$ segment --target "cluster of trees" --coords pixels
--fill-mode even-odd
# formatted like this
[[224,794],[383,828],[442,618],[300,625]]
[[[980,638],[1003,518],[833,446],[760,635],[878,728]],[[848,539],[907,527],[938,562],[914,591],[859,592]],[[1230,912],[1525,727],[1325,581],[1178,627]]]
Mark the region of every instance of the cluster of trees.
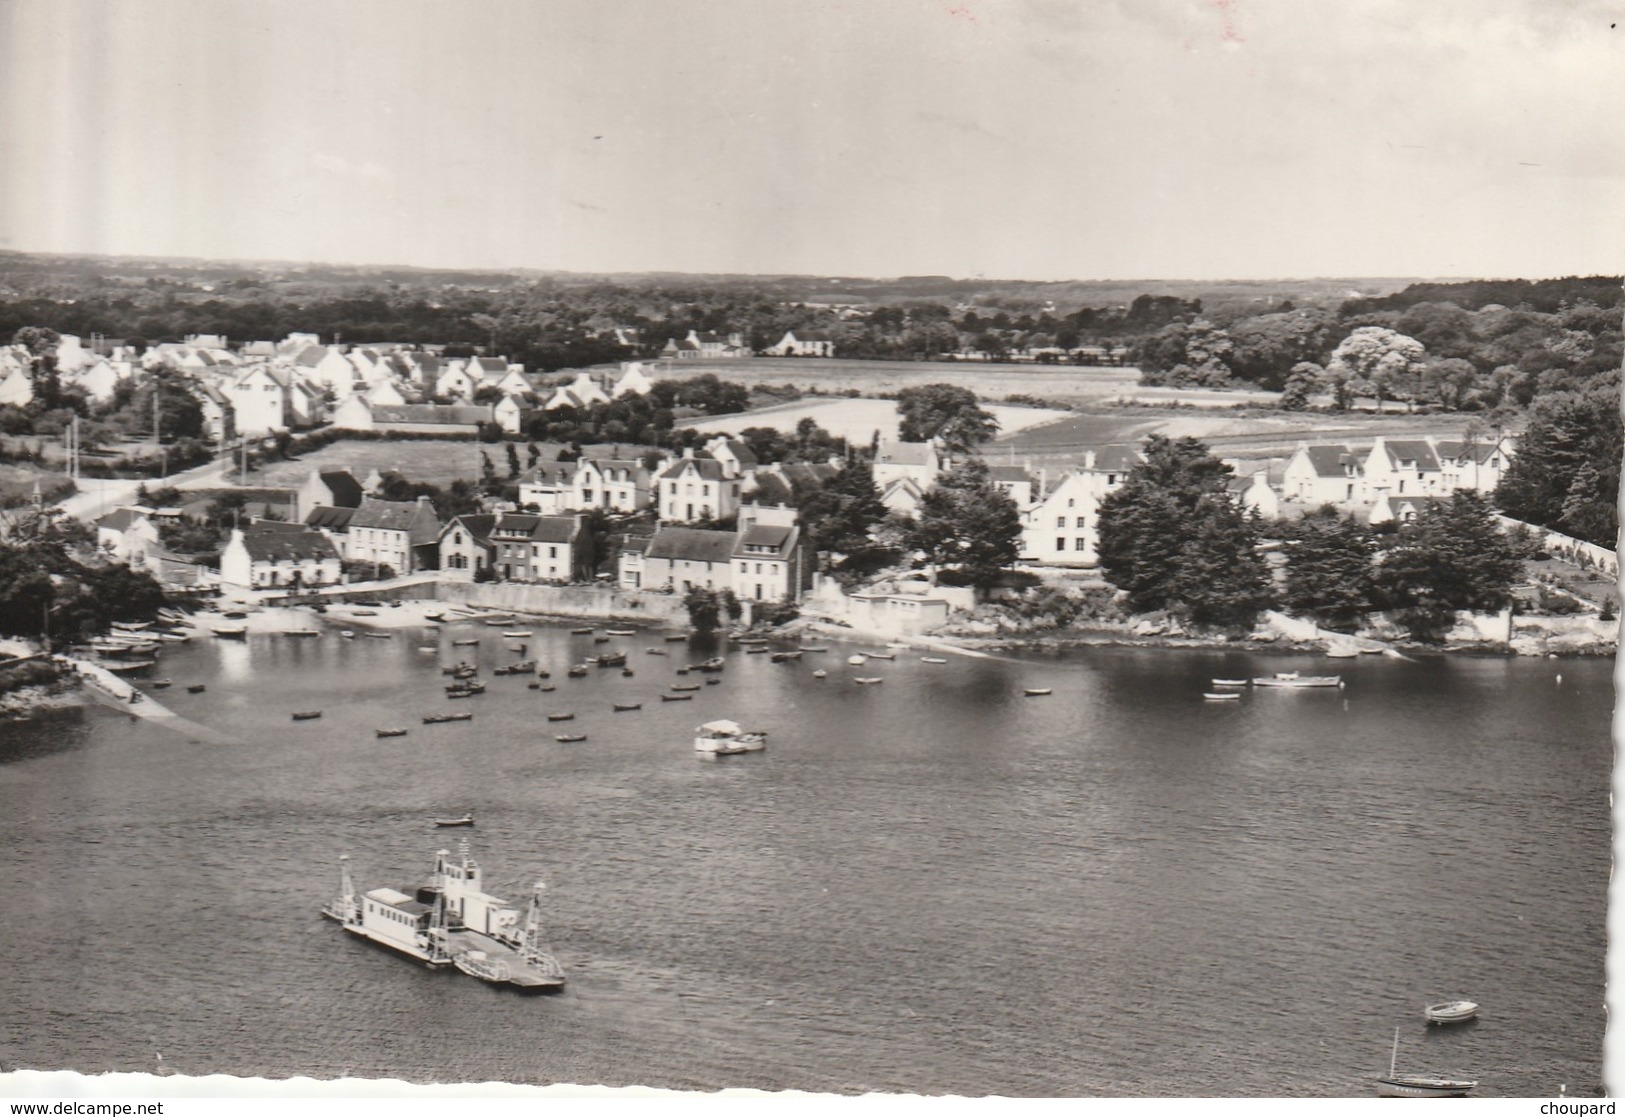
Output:
[[712,373],[688,379],[664,379],[653,382],[647,395],[630,394],[605,402],[592,403],[584,408],[563,407],[548,411],[537,411],[528,417],[524,430],[525,437],[539,441],[622,442],[678,447],[693,443],[691,432],[674,430],[676,419],[687,416],[735,414],[750,408],[750,391],[744,385],[720,379]]
[[924,442],[939,439],[950,453],[963,454],[990,440],[999,432],[998,418],[979,406],[976,395],[969,389],[949,384],[937,383],[906,388],[898,393],[896,403],[899,416],[899,439],[906,442]]
[[94,537],[86,527],[60,514],[49,511],[17,519],[9,539],[0,544],[0,634],[35,638],[47,633],[55,645],[107,630],[112,622],[151,620],[165,601],[162,589],[151,576],[105,560],[96,552]]
[[[1249,628],[1264,609],[1280,606],[1334,629],[1350,629],[1372,611],[1389,610],[1417,638],[1432,639],[1447,629],[1455,611],[1504,608],[1521,570],[1520,546],[1498,529],[1486,499],[1466,490],[1429,506],[1418,518],[1386,536],[1328,508],[1299,520],[1270,525],[1243,513],[1225,491],[1232,472],[1197,439],[1154,436],[1123,486],[1102,500],[1099,518],[1101,566],[1106,579],[1122,591],[1132,612],[1168,611],[1205,626]],[[1279,586],[1258,549],[1266,532],[1282,540],[1286,562]]]
[[1600,277],[1534,282],[1419,284],[1382,299],[1352,298],[1337,308],[1276,308],[1261,314],[1192,315],[1171,323],[1132,346],[1132,357],[1147,383],[1215,387],[1243,383],[1286,392],[1282,407],[1305,407],[1310,393],[1328,393],[1338,408],[1346,408],[1357,395],[1453,411],[1522,409],[1539,395],[1598,386],[1617,387],[1622,355],[1619,279]]
[[1564,391],[1538,398],[1530,408],[1526,427],[1496,493],[1497,506],[1509,516],[1555,529],[1609,549],[1616,548],[1619,529],[1619,488],[1621,461],[1625,453],[1625,433],[1622,428],[1618,387],[1597,387],[1581,392]]

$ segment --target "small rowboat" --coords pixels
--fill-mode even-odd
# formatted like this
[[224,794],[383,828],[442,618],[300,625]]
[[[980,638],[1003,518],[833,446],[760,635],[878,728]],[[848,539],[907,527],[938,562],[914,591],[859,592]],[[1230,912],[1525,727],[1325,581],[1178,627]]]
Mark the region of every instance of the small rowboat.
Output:
[[444,618],[444,612],[426,612],[424,615],[425,619],[432,622],[441,622]]
[[1233,679],[1213,678],[1210,683],[1215,687],[1244,687],[1250,684],[1248,679]]
[[613,709],[617,712],[624,712],[641,710],[641,703],[615,703]]
[[848,657],[848,664],[854,666],[859,666],[867,662],[867,658],[863,655],[859,654],[854,654]]
[[289,630],[283,634],[290,637],[302,637],[306,638],[319,637],[321,633],[317,630],[302,629],[298,630]]
[[568,678],[582,678],[587,676],[589,672],[585,664],[577,664],[568,668],[566,673]]
[[623,629],[606,629],[606,633],[611,636],[623,637],[636,635],[637,629]]
[[452,827],[471,827],[475,825],[474,818],[470,815],[466,815],[462,817],[454,819],[435,819],[434,826],[443,828]]
[[878,684],[883,682],[883,678],[879,677],[857,677],[853,680],[855,684],[864,685],[869,685]]
[[186,688],[189,694],[197,694],[205,692],[206,686],[202,684],[195,685],[191,685]]
[[1052,694],[1052,688],[1024,688],[1024,695],[1029,697],[1038,696],[1047,696]]
[[460,721],[471,721],[473,716],[470,712],[463,714],[443,714],[426,716],[422,718],[423,724],[435,724]]
[[573,720],[575,716],[573,713],[551,713],[547,715],[547,720],[551,722],[557,722]]
[[934,664],[944,664],[948,661],[944,658],[939,657],[923,656],[920,662]]
[[819,679],[827,678],[828,671],[821,669],[813,671],[813,677]]
[[684,642],[690,638],[686,635],[668,635],[664,637],[666,642]]
[[480,642],[478,638],[470,638],[451,641],[454,646],[477,646]]
[[1254,687],[1305,688],[1340,688],[1344,686],[1341,676],[1307,676],[1294,672],[1283,672],[1267,677],[1257,677],[1252,680]]
[[246,638],[247,631],[246,626],[225,626],[213,629],[213,634],[218,638],[227,638],[242,639]]
[[322,717],[322,711],[305,711],[303,712],[296,712],[292,714],[292,720],[298,721],[309,720],[313,720]]
[[512,639],[524,639],[529,638],[534,634],[528,630],[515,630],[513,631],[505,631],[502,637]]
[[559,734],[554,736],[557,742],[565,743],[585,741],[587,738],[587,734]]
[[594,636],[594,643],[606,643],[610,641],[610,637],[606,635],[607,636]]
[[541,685],[543,684],[534,684],[537,690],[543,693],[547,693],[555,691],[556,687],[551,684]]
[[575,628],[570,631],[574,635],[591,635],[594,630],[589,627],[584,628]]
[[162,689],[170,687],[173,681],[166,679],[152,680],[149,685],[154,689]]
[[341,630],[341,636],[348,639],[352,639],[355,638],[356,634],[353,630],[344,629],[346,630]]
[[746,654],[768,654],[770,651],[769,647],[758,645],[746,646]]
[[1476,1017],[1479,1010],[1479,1004],[1464,999],[1425,1006],[1424,1014],[1428,1024],[1446,1024],[1466,1022]]
[[895,659],[895,653],[890,651],[871,651],[865,654],[872,659],[891,660]]
[[393,637],[393,633],[373,631],[370,631],[364,634],[370,638],[385,639],[389,639]]
[[692,700],[693,694],[662,694],[660,697],[663,702],[686,701]]
[[1233,692],[1203,692],[1203,699],[1211,701],[1238,701],[1240,697],[1239,693]]
[[697,691],[701,689],[701,684],[675,684],[670,684],[670,689],[675,692],[686,692]]
[[653,655],[663,656],[667,654],[664,649],[651,647],[646,649],[646,654]]
[[391,729],[377,729],[375,732],[377,738],[386,738],[403,736],[407,734],[408,730],[404,728],[393,728]]
[[710,677],[705,680],[705,685],[713,686],[720,685],[722,681],[720,678]]

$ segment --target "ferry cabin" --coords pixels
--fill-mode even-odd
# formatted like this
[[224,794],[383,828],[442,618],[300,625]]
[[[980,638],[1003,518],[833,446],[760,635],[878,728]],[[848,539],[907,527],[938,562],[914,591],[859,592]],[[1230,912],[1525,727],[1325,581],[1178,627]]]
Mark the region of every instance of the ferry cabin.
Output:
[[383,887],[368,892],[363,896],[362,923],[370,938],[418,957],[428,957],[421,938],[429,933],[433,908],[394,889]]
[[448,851],[437,851],[434,878],[442,889],[449,921],[453,924],[504,940],[513,940],[519,930],[520,912],[510,906],[503,898],[485,893],[481,886],[481,871],[478,863],[465,853],[455,861]]

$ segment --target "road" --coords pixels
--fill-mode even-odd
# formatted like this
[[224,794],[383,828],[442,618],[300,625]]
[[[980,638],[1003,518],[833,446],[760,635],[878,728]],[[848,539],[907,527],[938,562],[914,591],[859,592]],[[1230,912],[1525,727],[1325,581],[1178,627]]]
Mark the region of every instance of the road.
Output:
[[119,507],[134,503],[137,491],[144,482],[151,488],[169,486],[183,490],[215,488],[225,486],[224,476],[231,463],[226,460],[219,460],[172,475],[166,479],[131,480],[96,478],[81,478],[80,491],[57,503],[59,507],[75,518],[90,524]]

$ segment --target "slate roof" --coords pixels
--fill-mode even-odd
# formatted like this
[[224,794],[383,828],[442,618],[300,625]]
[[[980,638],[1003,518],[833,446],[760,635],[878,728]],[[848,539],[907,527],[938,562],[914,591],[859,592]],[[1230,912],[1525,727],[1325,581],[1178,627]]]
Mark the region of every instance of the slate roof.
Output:
[[540,463],[522,477],[520,483],[545,485],[566,486],[570,484],[578,467],[576,462],[555,462],[553,463]]
[[1131,446],[1109,445],[1095,450],[1095,471],[1125,472],[1137,465],[1142,460],[1142,456],[1137,448]]
[[455,527],[459,527],[468,532],[476,542],[484,543],[488,541],[493,526],[498,518],[495,514],[479,513],[481,514],[468,514],[455,517],[443,527],[440,534],[442,539]]
[[1358,459],[1343,446],[1313,445],[1304,447],[1307,459],[1317,476],[1342,478],[1348,475],[1345,467],[1346,463],[1358,465]]
[[406,531],[410,529],[419,505],[417,501],[388,501],[366,496],[355,510],[350,521],[350,528],[369,528],[387,530]]
[[1475,442],[1470,444],[1460,441],[1439,441],[1436,446],[1439,459],[1456,461],[1473,460],[1483,463],[1500,451],[1500,445],[1494,442]]
[[876,464],[913,465],[923,466],[930,465],[934,451],[929,443],[897,442],[889,442],[881,447],[875,458]]
[[340,557],[330,540],[319,532],[306,530],[287,531],[279,530],[261,530],[256,526],[243,532],[243,543],[251,559],[256,562],[265,562],[336,559]]
[[326,346],[312,345],[301,350],[295,359],[294,363],[302,367],[314,367],[327,357],[329,351]]
[[1030,483],[1034,480],[1024,467],[1004,465],[1005,466],[989,466],[989,479],[996,483]]
[[1401,440],[1399,441],[1385,441],[1383,445],[1391,462],[1397,464],[1402,461],[1415,461],[1417,470],[1439,470],[1439,464],[1432,447],[1426,441],[1414,440]]
[[332,495],[334,505],[352,509],[360,506],[365,494],[359,481],[347,470],[322,471],[319,477]]
[[706,458],[678,459],[673,465],[661,474],[662,478],[677,478],[683,475],[686,467],[693,466],[702,479],[720,482],[727,479],[722,464],[714,459]]
[[723,442],[726,447],[739,462],[743,466],[755,466],[759,464],[759,459],[746,444],[738,440],[724,437]]
[[809,331],[791,330],[790,332],[798,342],[832,342],[834,339],[832,335],[824,331]]
[[663,527],[656,532],[646,550],[646,557],[653,559],[669,559],[725,563],[730,562],[739,532],[677,527]]
[[750,502],[763,505],[787,505],[793,503],[793,492],[790,485],[776,473],[758,472],[754,477],[755,486],[749,498]]
[[357,508],[352,507],[315,506],[307,516],[304,525],[310,528],[341,532],[346,531]]
[[96,520],[97,528],[105,528],[122,533],[128,530],[136,520],[145,518],[144,514],[134,509],[128,508],[120,508]]
[[757,547],[771,548],[776,554],[781,554],[795,534],[795,528],[790,526],[753,524],[743,532],[734,553],[739,556],[748,553],[759,555],[763,552],[748,552],[746,548]]

